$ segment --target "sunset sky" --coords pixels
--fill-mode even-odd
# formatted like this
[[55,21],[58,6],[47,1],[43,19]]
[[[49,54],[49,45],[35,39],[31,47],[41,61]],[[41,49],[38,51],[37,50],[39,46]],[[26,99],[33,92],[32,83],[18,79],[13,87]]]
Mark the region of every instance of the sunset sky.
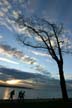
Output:
[[[23,14],[23,15],[28,17],[35,16],[35,15],[41,18],[47,19],[49,21],[57,23],[63,23],[64,27],[65,31],[66,29],[66,33],[65,35],[69,36],[68,40],[66,37],[66,41],[68,41],[70,40],[70,44],[71,43],[72,35],[72,13],[71,15],[72,7],[72,0],[0,0],[0,68],[4,68],[17,70],[21,72],[22,71],[29,73],[38,73],[49,77],[50,78],[59,79],[58,72],[57,64],[55,62],[51,57],[51,56],[46,53],[42,52],[41,50],[37,50],[23,45],[17,41],[17,33],[22,32],[16,25],[14,21],[16,19],[17,19],[19,14]],[[68,79],[72,79],[72,54],[65,54],[63,55],[64,61],[64,70],[65,78]],[[11,78],[11,76],[7,76],[5,72],[5,75],[0,69],[0,80],[2,81],[6,79],[4,78],[7,77],[9,78],[5,80],[7,81],[7,80],[11,80],[14,81],[12,79],[14,76]],[[21,80],[19,79],[21,78],[17,77],[17,81]],[[22,81],[21,83],[23,84],[24,82]],[[11,74],[12,76],[12,73]]]

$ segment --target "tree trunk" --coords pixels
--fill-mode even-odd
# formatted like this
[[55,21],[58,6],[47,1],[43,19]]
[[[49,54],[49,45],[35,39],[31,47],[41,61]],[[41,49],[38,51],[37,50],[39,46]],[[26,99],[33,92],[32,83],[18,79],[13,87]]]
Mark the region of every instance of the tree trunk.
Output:
[[59,63],[58,65],[60,78],[60,83],[62,94],[63,100],[68,100],[68,96],[67,93],[65,80],[64,75],[63,68],[63,64]]

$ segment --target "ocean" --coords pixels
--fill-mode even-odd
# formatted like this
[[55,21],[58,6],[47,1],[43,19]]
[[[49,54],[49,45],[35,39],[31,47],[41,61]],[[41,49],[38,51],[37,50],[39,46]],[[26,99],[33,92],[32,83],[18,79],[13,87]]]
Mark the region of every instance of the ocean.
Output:
[[[10,93],[12,90],[16,90],[15,91],[14,99],[18,99],[19,90],[20,91],[22,91],[20,90],[25,91],[25,99],[38,99],[36,98],[40,99],[53,98],[61,98],[62,96],[61,97],[61,93],[60,89],[56,88],[57,89],[53,88],[50,88],[44,89],[45,88],[41,89],[43,88],[39,89],[28,89],[14,88],[4,87],[0,87],[0,99],[9,99]],[[72,90],[68,90],[68,95],[71,99],[72,97]]]

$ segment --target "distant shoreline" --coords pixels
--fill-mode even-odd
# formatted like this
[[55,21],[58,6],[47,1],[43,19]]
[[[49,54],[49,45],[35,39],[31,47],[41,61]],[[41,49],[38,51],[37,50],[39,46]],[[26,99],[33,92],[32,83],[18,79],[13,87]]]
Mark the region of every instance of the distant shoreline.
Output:
[[13,88],[17,88],[28,89],[35,89],[33,88],[28,87],[18,86],[14,85],[16,86],[12,85],[10,85],[0,84],[0,87],[6,87]]

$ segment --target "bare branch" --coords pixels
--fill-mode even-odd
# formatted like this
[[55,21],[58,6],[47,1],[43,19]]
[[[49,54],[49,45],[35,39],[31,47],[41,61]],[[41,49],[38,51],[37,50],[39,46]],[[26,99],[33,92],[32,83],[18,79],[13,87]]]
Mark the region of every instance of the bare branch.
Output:
[[50,49],[47,50],[50,50],[50,53],[53,59],[58,60],[58,57],[57,57],[55,52],[51,43],[50,36],[51,35],[47,35],[49,34],[44,30],[39,30],[40,34],[41,32],[44,33],[45,33],[48,39],[46,40],[45,41],[45,42],[48,41],[50,46]]
[[56,28],[55,25],[56,24],[51,24],[51,26],[54,32],[54,35],[57,41],[58,48],[60,59],[61,62],[63,62],[62,54],[60,46],[60,43],[58,39],[58,36],[57,36],[55,28]]
[[27,43],[23,40],[18,37],[18,40],[25,45],[31,47],[36,48],[47,49],[47,47],[41,46],[35,46],[29,43]]

